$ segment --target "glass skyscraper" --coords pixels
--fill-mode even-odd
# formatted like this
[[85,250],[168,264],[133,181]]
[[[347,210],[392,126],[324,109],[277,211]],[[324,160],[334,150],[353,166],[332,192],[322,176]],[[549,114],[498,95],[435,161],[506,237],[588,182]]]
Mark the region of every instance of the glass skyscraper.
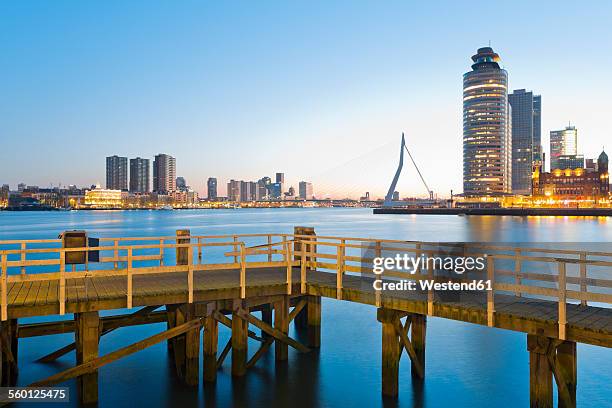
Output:
[[524,89],[518,89],[508,96],[508,100],[511,107],[512,127],[511,133],[512,135],[512,192],[516,194],[531,194],[531,178],[534,165],[541,163],[542,157],[541,134],[541,96],[528,92]]
[[472,56],[473,63],[472,70],[464,74],[463,79],[463,186],[464,194],[469,196],[510,193],[512,188],[511,159],[511,119],[508,101],[508,76],[506,71],[499,66],[500,57],[489,47],[479,48],[476,55]]
[[550,133],[550,152],[551,170],[561,168],[560,157],[563,156],[577,156],[577,129],[573,126],[567,126],[564,130],[552,131]]

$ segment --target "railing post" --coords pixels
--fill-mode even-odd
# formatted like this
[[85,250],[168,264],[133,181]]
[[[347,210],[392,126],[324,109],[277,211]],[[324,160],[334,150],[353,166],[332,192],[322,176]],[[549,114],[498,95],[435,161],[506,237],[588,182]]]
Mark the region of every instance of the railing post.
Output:
[[489,255],[487,257],[487,278],[490,282],[491,290],[487,290],[487,324],[490,328],[494,326],[494,315],[495,311],[494,304],[494,275],[495,261],[493,256]]
[[115,261],[114,262],[114,268],[115,270],[118,269],[119,250],[118,247],[119,247],[119,243],[118,239],[115,239],[114,242],[114,253],[113,257]]
[[342,239],[337,247],[337,299],[340,300],[342,299],[342,287],[343,283],[344,265],[344,250],[345,240]]
[[307,260],[306,259],[306,247],[305,243],[301,240],[300,251],[300,275],[301,273],[300,282],[301,283],[300,292],[302,294],[306,293],[306,270],[307,272],[306,264]]
[[[586,294],[588,290],[586,285],[587,273],[587,266],[586,262],[587,260],[587,256],[586,252],[582,252],[580,255],[580,290],[581,294]],[[588,304],[586,299],[581,299],[581,306],[587,306]]]
[[[433,316],[434,310],[434,304],[435,294],[433,289],[433,285],[430,285],[430,289],[428,289],[427,302],[427,315],[432,316]],[[433,261],[432,263],[428,263],[428,279],[430,279],[433,283],[434,279],[434,273],[433,266],[434,268]]]
[[246,258],[245,245],[242,241],[240,244],[240,291],[241,295],[240,295],[242,299],[246,298]]
[[269,233],[267,236],[268,250],[268,262],[272,262],[272,245],[271,247],[272,241],[272,237]]
[[193,303],[193,299],[194,295],[193,296],[194,288],[194,279],[193,256],[193,248],[190,243],[190,245],[187,250],[188,254],[188,303]]
[[130,309],[132,308],[132,298],[133,294],[132,281],[132,249],[130,246],[127,250],[127,308]]
[[202,239],[200,238],[197,239],[198,251],[198,263],[201,264],[202,264]]
[[558,283],[559,281],[559,291],[558,318],[559,340],[566,340],[566,275],[566,265],[564,262],[560,262],[558,266],[559,276]]
[[[25,264],[26,258],[26,250],[27,244],[26,242],[22,242],[21,245],[21,261],[24,265]],[[25,275],[26,273],[26,268],[27,267],[23,266],[21,268],[21,275]]]
[[8,320],[8,315],[7,311],[8,307],[7,300],[7,276],[8,272],[7,265],[7,254],[3,253],[1,261],[1,274],[2,272],[1,279],[1,320],[4,321]]
[[[515,271],[515,284],[517,285],[521,285],[521,271],[522,267],[521,256],[521,250],[522,249],[519,248],[515,249],[515,260],[514,264],[515,268],[514,273]],[[515,296],[520,297],[522,296],[521,293],[520,289],[515,290]]]
[[65,284],[65,250],[62,248],[60,251],[60,266],[59,289],[59,314],[64,316],[65,312],[66,291]]
[[285,243],[285,249],[286,271],[287,295],[291,295],[292,291],[292,264],[291,245],[287,240]]
[[[382,242],[380,241],[376,241],[375,246],[375,258],[381,258],[382,256]],[[381,290],[375,289],[375,306],[379,308],[381,307]],[[380,280],[382,285],[383,275],[382,271],[379,276],[374,278]]]
[[[238,243],[237,245],[238,238],[235,234],[233,237],[234,244],[233,247],[233,252],[236,253],[238,248]],[[238,263],[238,259],[237,255],[234,255],[234,263]]]
[[159,254],[160,260],[159,258],[160,264],[160,266],[163,266],[164,262],[164,239],[160,239],[160,250]]

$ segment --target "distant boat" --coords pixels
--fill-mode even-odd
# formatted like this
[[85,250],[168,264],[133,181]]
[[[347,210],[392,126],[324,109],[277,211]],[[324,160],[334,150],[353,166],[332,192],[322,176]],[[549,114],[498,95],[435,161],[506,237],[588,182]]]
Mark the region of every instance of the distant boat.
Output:
[[165,205],[160,207],[159,206],[158,210],[172,210],[175,209],[171,206],[169,205]]

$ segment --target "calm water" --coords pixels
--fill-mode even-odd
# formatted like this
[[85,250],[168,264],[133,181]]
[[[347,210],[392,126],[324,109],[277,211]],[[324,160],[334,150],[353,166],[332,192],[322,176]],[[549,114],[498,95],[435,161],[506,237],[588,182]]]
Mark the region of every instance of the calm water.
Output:
[[[482,407],[529,406],[528,357],[525,334],[433,318],[429,319],[427,338],[426,382],[422,388],[412,388],[409,360],[403,355],[400,367],[400,394],[397,402],[383,401],[380,390],[380,328],[374,307],[323,299],[322,346],[320,351],[301,356],[291,350],[288,364],[276,365],[272,350],[241,380],[231,379],[229,356],[215,385],[190,389],[177,382],[163,343],[101,368],[100,380],[100,406],[127,407],[154,406],[289,407],[313,406],[330,407],[449,406]],[[292,232],[294,225],[314,226],[318,234],[438,241],[589,241],[612,242],[612,220],[604,218],[597,219],[533,217],[375,216],[367,209],[247,209],[241,210],[184,211],[15,213],[0,212],[0,239],[52,238],[65,229],[86,229],[92,236],[120,236],[173,235],[176,229],[187,227],[195,234],[204,235],[265,232]],[[612,406],[612,350],[584,345],[578,345],[578,406]],[[37,358],[72,341],[71,334],[21,340],[19,354],[20,368],[19,385],[25,385],[72,366],[75,353],[68,354],[53,365],[35,364]],[[105,336],[100,343],[101,354],[107,353],[164,329],[165,324],[146,327],[123,328]],[[220,326],[220,348],[224,346],[230,331]],[[258,343],[249,343],[249,353],[255,352]],[[75,401],[74,382],[70,382],[71,392]]]

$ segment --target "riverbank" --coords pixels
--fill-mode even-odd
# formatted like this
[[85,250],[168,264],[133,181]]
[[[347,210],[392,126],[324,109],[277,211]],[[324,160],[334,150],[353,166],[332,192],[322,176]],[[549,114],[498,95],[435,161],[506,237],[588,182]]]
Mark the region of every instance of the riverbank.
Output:
[[404,214],[408,215],[412,214],[433,215],[486,215],[509,216],[577,216],[600,217],[612,217],[612,209],[604,208],[374,208],[373,214]]

